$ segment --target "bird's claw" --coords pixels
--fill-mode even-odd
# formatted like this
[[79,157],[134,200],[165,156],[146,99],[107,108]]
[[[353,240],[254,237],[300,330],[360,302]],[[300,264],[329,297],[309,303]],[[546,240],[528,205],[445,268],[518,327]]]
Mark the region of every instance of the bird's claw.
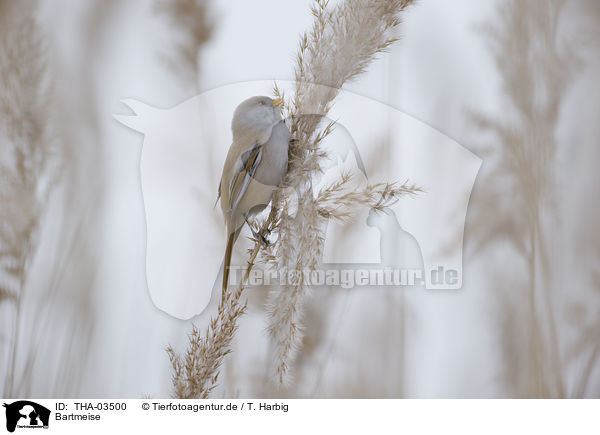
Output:
[[270,241],[268,239],[264,234],[260,234],[260,236],[265,246],[268,247],[270,245]]
[[259,231],[256,231],[253,227],[248,220],[246,216],[244,216],[244,218],[246,222],[252,233],[255,240],[262,240],[262,241],[267,248],[270,244],[270,242],[267,237],[271,234],[271,229],[269,228],[264,228]]
[[267,237],[268,237],[265,233],[271,234],[271,230],[270,229],[266,229],[259,231],[255,231],[251,226],[250,228],[253,235],[254,239],[259,240],[261,240],[267,248],[270,244],[270,242]]
[[268,236],[271,232],[270,229],[266,228],[256,234],[255,236],[258,240],[259,236],[260,238],[266,247],[267,247],[270,245],[270,241],[268,240]]

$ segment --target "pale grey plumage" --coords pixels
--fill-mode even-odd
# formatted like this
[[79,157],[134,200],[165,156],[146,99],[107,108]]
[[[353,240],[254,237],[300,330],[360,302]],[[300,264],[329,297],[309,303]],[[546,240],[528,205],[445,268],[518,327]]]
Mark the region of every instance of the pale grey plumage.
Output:
[[232,122],[233,141],[225,162],[219,188],[220,202],[227,229],[228,239],[224,262],[223,287],[227,287],[232,248],[246,219],[264,209],[269,203],[275,190],[287,172],[290,133],[281,116],[280,107],[282,101],[260,96],[250,98],[241,103],[235,110]]

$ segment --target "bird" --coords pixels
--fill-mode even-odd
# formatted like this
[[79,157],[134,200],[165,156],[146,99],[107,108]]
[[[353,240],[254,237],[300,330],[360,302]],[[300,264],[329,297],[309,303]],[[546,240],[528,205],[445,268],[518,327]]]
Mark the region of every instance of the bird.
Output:
[[240,233],[244,223],[248,223],[248,218],[257,214],[264,210],[270,202],[276,188],[280,185],[288,170],[288,154],[290,138],[290,132],[281,114],[282,99],[272,99],[266,96],[255,96],[245,100],[237,106],[234,112],[231,127],[233,138],[224,165],[217,195],[217,199],[220,203],[227,231],[227,241],[223,265],[223,291],[227,290],[230,265],[233,247]]

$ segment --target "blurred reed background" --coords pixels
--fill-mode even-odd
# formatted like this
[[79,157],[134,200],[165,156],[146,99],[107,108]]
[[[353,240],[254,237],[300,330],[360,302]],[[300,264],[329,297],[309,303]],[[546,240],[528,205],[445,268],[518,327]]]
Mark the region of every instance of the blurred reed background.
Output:
[[[285,389],[269,382],[265,311],[268,289],[251,289],[247,315],[242,318],[214,397],[600,397],[600,239],[595,227],[600,217],[598,174],[600,93],[596,78],[600,70],[600,3],[594,0],[421,1],[410,8],[397,35],[402,40],[346,88],[397,108],[429,124],[479,155],[484,161],[472,194],[465,232],[464,282],[462,290],[449,292],[394,289],[329,289],[312,293],[306,301],[303,340],[294,364],[294,379]],[[294,57],[299,35],[311,26],[310,2],[240,1],[219,4],[209,0],[141,1],[64,1],[59,9],[49,0],[20,2],[0,0],[0,364],[2,397],[165,397],[171,394],[171,368],[165,347],[184,350],[192,322],[174,319],[154,307],[146,290],[144,213],[139,180],[140,136],[118,124],[110,115],[123,110],[118,100],[132,96],[159,107],[170,107],[195,94],[231,82],[256,79],[293,80]],[[386,145],[377,137],[364,160],[376,160]]]

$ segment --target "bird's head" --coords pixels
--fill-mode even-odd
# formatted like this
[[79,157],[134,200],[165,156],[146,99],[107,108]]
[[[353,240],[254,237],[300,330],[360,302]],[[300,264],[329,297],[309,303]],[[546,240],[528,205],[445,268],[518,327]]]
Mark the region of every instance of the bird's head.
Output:
[[232,124],[232,130],[234,135],[241,134],[249,130],[262,131],[268,130],[270,133],[271,128],[281,120],[281,110],[282,100],[278,99],[274,99],[264,96],[256,96],[248,99],[239,104],[234,113]]

